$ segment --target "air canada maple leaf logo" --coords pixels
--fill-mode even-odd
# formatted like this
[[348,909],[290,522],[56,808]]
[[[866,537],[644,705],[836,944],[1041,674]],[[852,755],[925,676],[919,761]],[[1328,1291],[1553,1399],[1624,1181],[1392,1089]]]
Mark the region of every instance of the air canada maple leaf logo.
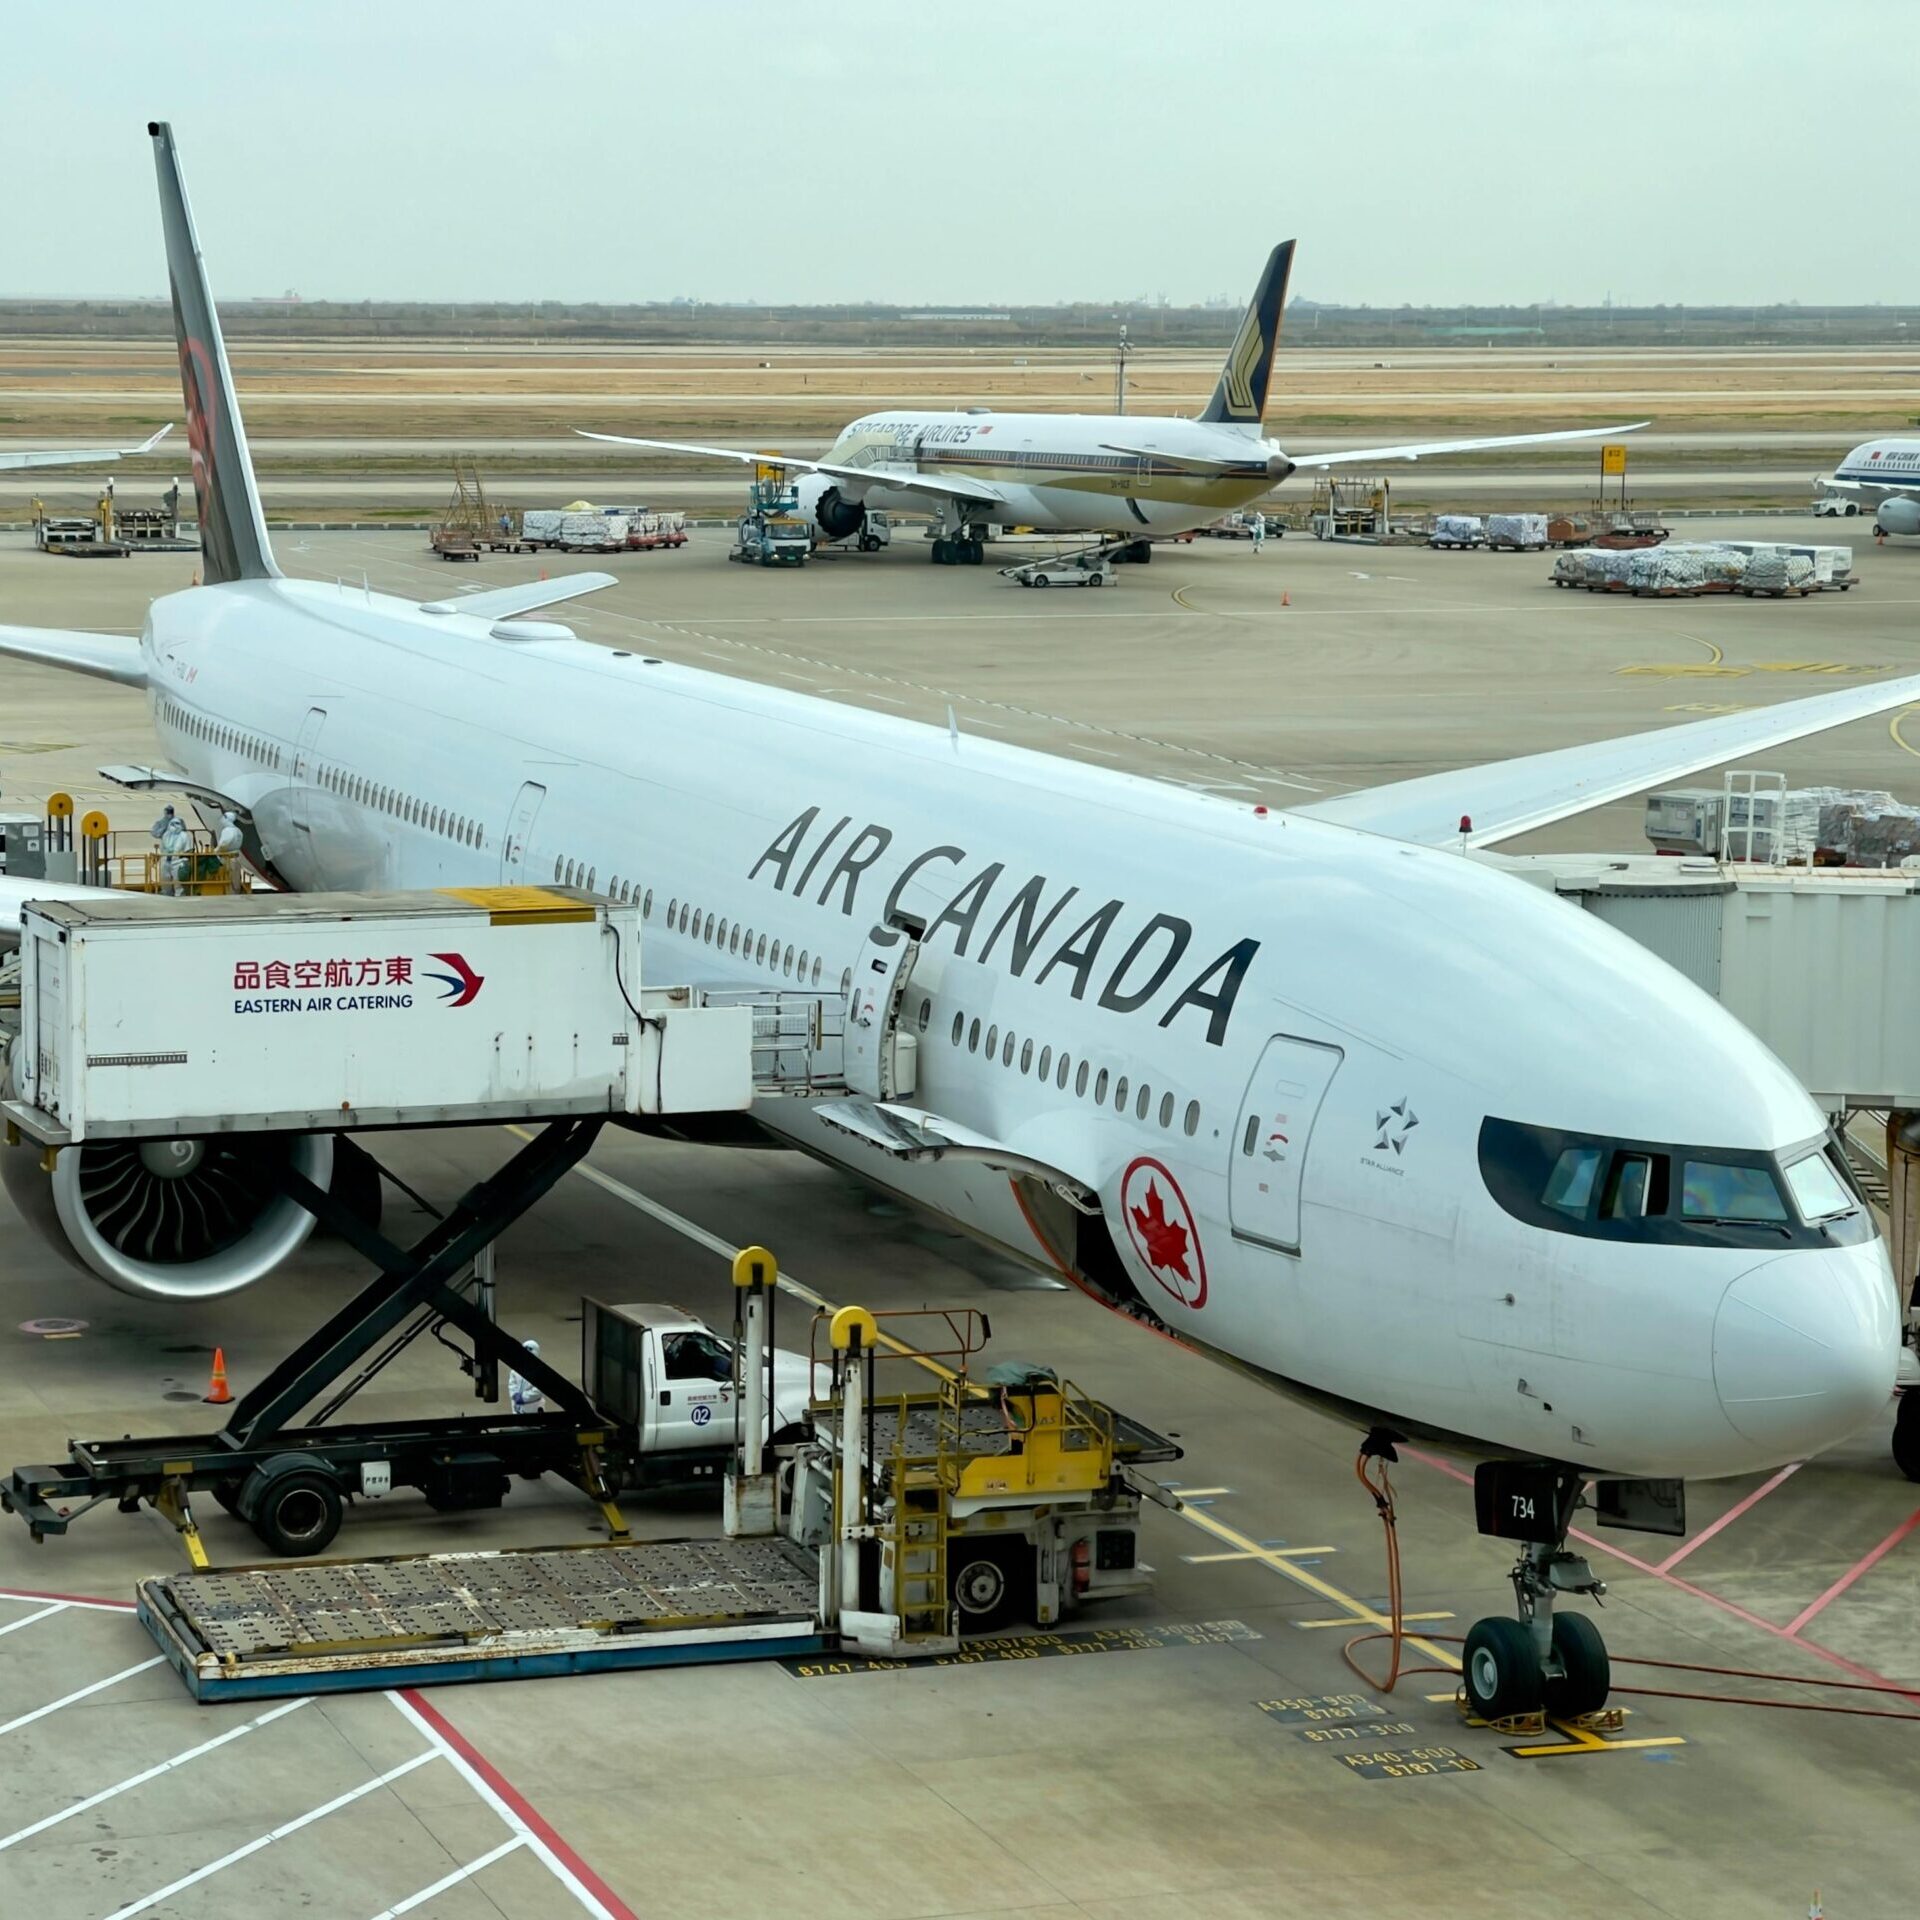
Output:
[[1155,1268],[1168,1270],[1184,1279],[1190,1278],[1187,1265],[1189,1235],[1185,1226],[1166,1217],[1161,1194],[1157,1185],[1149,1182],[1145,1209],[1132,1208],[1130,1216],[1144,1243],[1149,1263]]
[[1144,1156],[1131,1163],[1122,1181],[1121,1210],[1132,1247],[1155,1281],[1184,1306],[1197,1309],[1205,1305],[1208,1289],[1205,1261],[1193,1215],[1175,1178],[1161,1162]]

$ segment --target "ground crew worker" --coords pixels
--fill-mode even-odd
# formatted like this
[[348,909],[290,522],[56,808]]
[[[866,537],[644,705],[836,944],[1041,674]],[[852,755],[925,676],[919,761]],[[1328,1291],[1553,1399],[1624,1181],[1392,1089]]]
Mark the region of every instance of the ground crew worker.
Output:
[[175,814],[160,842],[163,878],[168,893],[175,896],[184,895],[191,865],[192,837],[184,822]]
[[1256,511],[1251,522],[1251,533],[1253,548],[1257,555],[1262,551],[1266,535],[1266,521],[1264,513]]
[[[508,1397],[511,1411],[514,1415],[537,1414],[543,1411],[544,1401],[542,1392],[516,1370],[509,1370]],[[526,1352],[537,1357],[541,1351],[537,1339],[528,1339],[522,1343]]]
[[238,824],[235,812],[229,809],[223,812],[223,824],[216,838],[216,851],[220,855],[224,878],[228,886],[235,892],[241,891],[239,865],[239,859],[244,843],[244,835]]
[[157,843],[163,841],[177,818],[174,806],[169,803],[164,806],[162,814],[154,821],[150,829],[151,836]]

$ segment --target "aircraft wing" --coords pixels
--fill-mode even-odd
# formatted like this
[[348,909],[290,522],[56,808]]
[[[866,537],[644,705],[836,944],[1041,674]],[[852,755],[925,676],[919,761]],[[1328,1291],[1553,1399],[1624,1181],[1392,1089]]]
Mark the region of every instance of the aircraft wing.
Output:
[[[1489,846],[1602,805],[1842,724],[1920,702],[1920,674],[1665,728],[1419,778],[1312,802],[1291,812],[1420,844]],[[1462,835],[1462,818],[1472,826]]]
[[40,628],[0,625],[0,657],[12,657],[74,671],[136,687],[146,687],[147,675],[138,640],[124,636]]
[[80,884],[6,878],[0,875],[0,952],[19,944],[21,908],[26,902],[38,900],[57,900],[100,897],[101,889]]
[[815,473],[846,482],[862,491],[878,487],[938,496],[985,505],[999,504],[1005,498],[998,488],[984,481],[954,479],[921,473],[901,473],[746,450],[610,435],[574,429],[578,436],[608,443],[730,460],[744,465],[766,465],[799,472]]
[[1296,469],[1312,470],[1388,460],[1415,460],[1430,456],[1599,439],[1635,432],[1651,423],[1644,421],[1613,426],[1563,430],[1486,438],[1288,455]]
[[420,605],[422,611],[437,614],[458,613],[490,620],[508,618],[617,585],[618,577],[609,573],[588,571],[438,599]]
[[112,448],[90,448],[40,451],[0,451],[0,469],[10,470],[100,463],[143,454],[152,450],[173,429],[170,423],[136,446]]

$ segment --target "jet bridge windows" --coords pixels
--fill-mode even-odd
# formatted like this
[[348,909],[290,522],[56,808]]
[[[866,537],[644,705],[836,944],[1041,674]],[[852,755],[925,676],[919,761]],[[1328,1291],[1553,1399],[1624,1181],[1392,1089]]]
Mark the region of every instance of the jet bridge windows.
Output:
[[1589,1137],[1489,1117],[1482,1125],[1478,1155],[1486,1186],[1506,1212],[1533,1226],[1586,1237],[1674,1245],[1712,1245],[1753,1250],[1788,1245],[1814,1247],[1853,1244],[1872,1237],[1872,1223],[1831,1143],[1816,1143],[1781,1154]]

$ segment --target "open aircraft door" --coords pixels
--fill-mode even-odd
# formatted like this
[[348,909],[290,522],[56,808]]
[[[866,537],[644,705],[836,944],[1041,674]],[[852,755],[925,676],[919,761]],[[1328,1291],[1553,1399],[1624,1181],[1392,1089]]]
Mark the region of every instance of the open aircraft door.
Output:
[[1269,1038],[1245,1095],[1233,1149],[1229,1187],[1230,1220],[1235,1237],[1290,1253],[1299,1253],[1302,1179],[1312,1131],[1327,1088],[1344,1055],[1340,1049],[1282,1035]]
[[327,718],[327,709],[316,706],[308,708],[296,738],[291,769],[289,820],[295,844],[286,850],[270,850],[296,884],[309,888],[325,887],[327,878],[313,832],[314,797],[317,790],[316,745]]
[[871,929],[852,969],[843,1045],[843,1077],[850,1091],[878,1101],[911,1096],[917,1081],[914,1037],[901,1031],[900,1009],[919,950],[921,929],[899,924]]
[[525,864],[532,827],[546,792],[544,785],[529,781],[520,787],[502,842],[500,879],[504,885],[519,882],[524,878]]

